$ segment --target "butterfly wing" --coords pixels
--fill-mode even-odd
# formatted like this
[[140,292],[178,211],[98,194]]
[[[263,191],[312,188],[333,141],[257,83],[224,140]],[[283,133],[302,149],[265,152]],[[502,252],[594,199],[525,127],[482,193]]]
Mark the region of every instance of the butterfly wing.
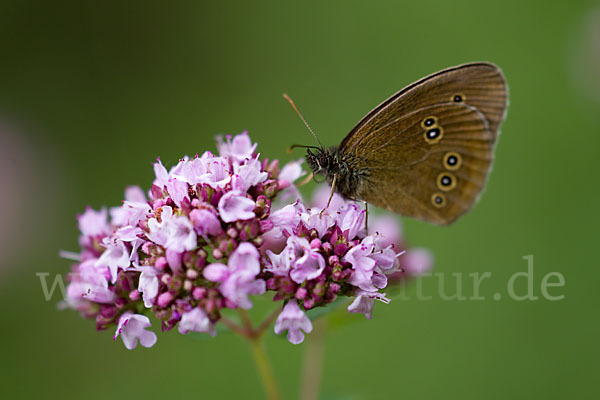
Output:
[[404,88],[386,100],[365,116],[345,138],[339,147],[348,151],[353,151],[361,142],[363,138],[387,124],[397,116],[407,114],[413,110],[441,103],[452,102],[462,103],[474,107],[485,116],[494,139],[498,136],[498,128],[504,118],[507,106],[508,98],[507,86],[501,70],[493,64],[487,63],[470,63],[443,70],[428,76]]
[[435,73],[403,89],[378,106],[360,121],[341,143],[340,151],[356,161],[356,167],[366,172],[357,190],[357,197],[375,205],[403,215],[438,224],[449,224],[471,208],[484,186],[493,158],[493,147],[498,135],[498,128],[504,117],[507,104],[507,87],[501,71],[496,65],[485,63],[474,63],[459,66]]
[[372,204],[406,216],[442,225],[451,223],[471,208],[484,186],[492,161],[493,137],[486,119],[477,109],[463,104],[446,103],[427,107],[397,118],[364,139],[365,145],[360,155],[358,167],[367,171],[357,190],[358,197]]

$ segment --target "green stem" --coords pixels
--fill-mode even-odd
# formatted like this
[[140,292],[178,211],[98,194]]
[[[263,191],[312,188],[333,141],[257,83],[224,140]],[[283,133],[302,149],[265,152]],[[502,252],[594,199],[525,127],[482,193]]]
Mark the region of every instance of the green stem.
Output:
[[313,332],[307,336],[307,341],[304,356],[302,370],[302,377],[300,389],[300,400],[316,400],[319,396],[320,386],[322,375],[326,333],[327,327],[327,322],[326,318],[322,317],[313,321]]
[[254,358],[258,369],[259,375],[262,381],[264,389],[269,400],[279,400],[281,397],[276,381],[273,369],[270,363],[263,343],[260,337],[256,337],[251,340],[251,344]]

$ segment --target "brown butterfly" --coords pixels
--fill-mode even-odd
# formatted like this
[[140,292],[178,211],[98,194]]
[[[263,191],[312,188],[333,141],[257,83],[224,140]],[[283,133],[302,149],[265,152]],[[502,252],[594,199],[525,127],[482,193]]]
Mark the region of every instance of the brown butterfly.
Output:
[[315,175],[323,175],[335,191],[348,199],[364,201],[402,215],[441,225],[449,224],[472,208],[484,186],[492,163],[494,146],[499,133],[499,127],[506,113],[508,94],[505,79],[500,69],[491,63],[469,63],[434,73],[404,88],[383,102],[363,118],[346,136],[338,147],[292,146],[308,148],[306,160]]

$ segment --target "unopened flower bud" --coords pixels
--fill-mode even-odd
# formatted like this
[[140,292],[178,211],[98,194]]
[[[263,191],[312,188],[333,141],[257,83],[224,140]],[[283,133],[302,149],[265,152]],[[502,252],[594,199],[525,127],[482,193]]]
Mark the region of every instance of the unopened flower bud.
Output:
[[203,299],[206,295],[206,289],[203,287],[195,287],[192,292],[192,295],[194,299],[198,300]]
[[186,277],[191,280],[194,280],[198,278],[199,274],[197,270],[193,269],[188,269],[186,272]]
[[164,270],[168,264],[166,257],[162,256],[164,257],[160,257],[156,260],[155,267],[160,270]]
[[302,300],[306,298],[308,292],[307,292],[306,288],[302,287],[299,287],[296,291],[295,296],[298,300]]
[[172,293],[168,292],[164,292],[158,296],[157,303],[159,307],[163,308],[169,305],[174,299],[174,297]]
[[278,183],[275,181],[274,181],[266,185],[265,186],[265,196],[268,198],[273,198],[277,193],[279,189],[278,187]]
[[213,249],[212,254],[215,259],[221,259],[223,257],[223,253],[218,249]]

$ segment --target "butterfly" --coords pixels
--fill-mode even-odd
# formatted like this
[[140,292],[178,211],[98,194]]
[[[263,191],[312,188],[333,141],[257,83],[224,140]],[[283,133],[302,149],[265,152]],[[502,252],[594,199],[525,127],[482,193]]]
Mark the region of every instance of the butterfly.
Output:
[[314,175],[322,175],[335,191],[347,199],[363,201],[399,214],[439,225],[450,224],[473,207],[484,187],[492,164],[494,148],[498,138],[500,125],[505,117],[508,101],[508,88],[502,72],[495,64],[480,62],[460,65],[440,71],[419,80],[396,93],[371,111],[351,130],[337,147],[309,146],[292,146],[307,148],[306,160]]

